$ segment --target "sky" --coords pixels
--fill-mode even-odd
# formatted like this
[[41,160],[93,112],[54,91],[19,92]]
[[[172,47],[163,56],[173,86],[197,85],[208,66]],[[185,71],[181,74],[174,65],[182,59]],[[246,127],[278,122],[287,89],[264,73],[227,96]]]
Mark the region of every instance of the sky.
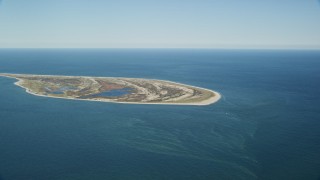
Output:
[[253,48],[284,49],[289,48],[320,49],[320,4],[319,0],[206,0],[71,0],[0,0],[0,48],[233,48]]

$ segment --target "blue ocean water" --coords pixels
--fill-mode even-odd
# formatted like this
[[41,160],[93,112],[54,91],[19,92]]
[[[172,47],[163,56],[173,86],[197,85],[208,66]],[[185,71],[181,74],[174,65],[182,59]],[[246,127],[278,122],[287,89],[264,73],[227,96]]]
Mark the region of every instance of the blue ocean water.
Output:
[[143,49],[137,50],[121,49],[31,49],[27,50],[17,49],[1,49],[0,54],[0,72],[15,73],[125,77],[147,78],[169,80],[216,90],[222,94],[222,98],[218,103],[208,106],[140,105],[80,101],[48,98],[31,95],[13,84],[16,80],[0,77],[0,180],[59,180],[152,179],[188,179],[192,180],[203,179],[269,179],[312,179],[319,180],[320,173],[320,51],[222,50],[171,50]]

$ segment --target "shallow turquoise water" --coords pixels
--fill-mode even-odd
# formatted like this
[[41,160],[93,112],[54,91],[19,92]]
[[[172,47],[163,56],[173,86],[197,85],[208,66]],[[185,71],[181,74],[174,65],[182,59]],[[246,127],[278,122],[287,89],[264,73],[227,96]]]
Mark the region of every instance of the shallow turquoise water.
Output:
[[123,77],[151,78],[174,81],[215,90],[222,94],[222,98],[218,103],[208,106],[135,105],[79,101],[40,97],[27,94],[25,90],[13,85],[14,80],[0,77],[0,180],[23,180],[110,179],[289,179],[320,179],[320,108],[319,104],[320,96],[320,52],[312,51],[274,51],[192,50],[58,50],[0,50],[0,72],[16,73]]

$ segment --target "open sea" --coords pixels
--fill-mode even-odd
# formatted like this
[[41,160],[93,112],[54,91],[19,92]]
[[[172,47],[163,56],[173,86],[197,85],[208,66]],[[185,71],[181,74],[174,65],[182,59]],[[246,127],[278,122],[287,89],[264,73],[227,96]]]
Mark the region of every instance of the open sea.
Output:
[[15,79],[0,77],[0,180],[160,180],[252,180],[256,179],[267,180],[320,180],[320,51],[286,50],[232,50],[150,49],[0,49],[0,72],[53,75],[68,75],[147,78],[168,80],[210,89],[220,92],[222,96],[220,102],[207,106],[144,105],[122,104],[56,99],[36,96],[26,93],[24,89],[14,85]]

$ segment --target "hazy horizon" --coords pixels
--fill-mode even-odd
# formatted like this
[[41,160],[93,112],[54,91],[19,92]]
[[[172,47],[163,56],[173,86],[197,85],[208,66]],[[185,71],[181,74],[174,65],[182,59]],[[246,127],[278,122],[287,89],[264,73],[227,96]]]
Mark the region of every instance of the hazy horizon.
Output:
[[224,1],[203,1],[199,2],[189,1],[171,1],[165,0],[160,2],[141,0],[133,2],[127,0],[117,1],[90,1],[80,0],[76,3],[60,0],[45,2],[37,0],[30,0],[22,2],[10,1],[2,1],[0,8],[0,48],[168,48],[217,49],[320,49],[320,8],[319,1],[315,0],[306,1],[288,0],[279,2],[274,0],[261,2],[249,1],[240,2],[232,0]]

